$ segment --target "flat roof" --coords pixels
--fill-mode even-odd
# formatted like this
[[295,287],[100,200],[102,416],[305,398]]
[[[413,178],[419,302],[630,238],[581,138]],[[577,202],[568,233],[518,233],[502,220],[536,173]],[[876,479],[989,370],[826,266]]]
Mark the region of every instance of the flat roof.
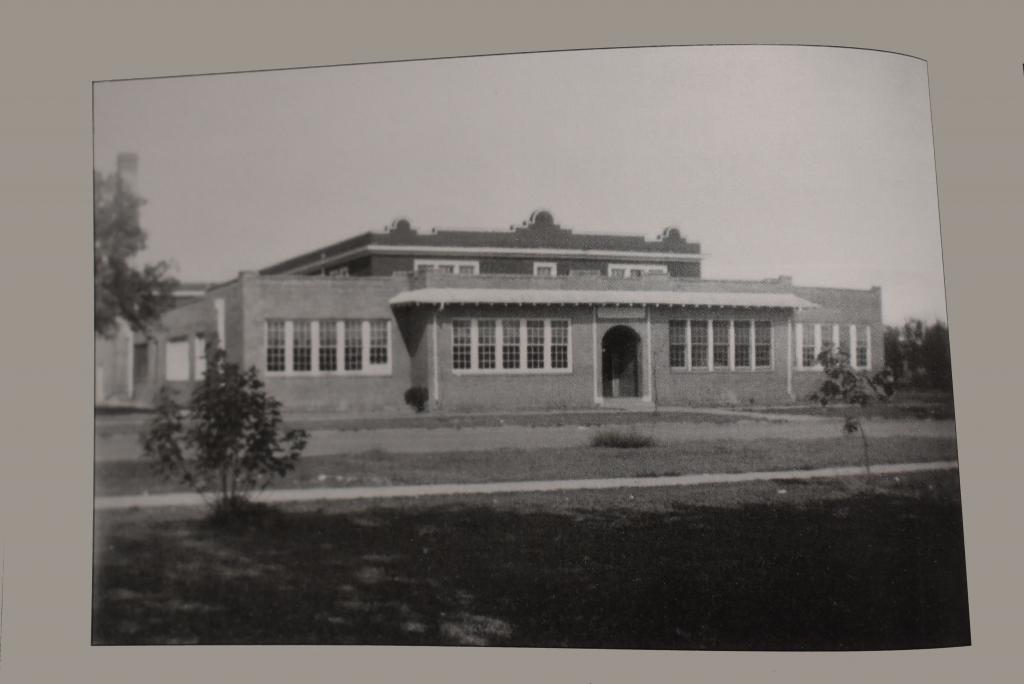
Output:
[[461,288],[424,288],[402,292],[388,301],[393,306],[475,304],[508,305],[635,305],[801,309],[818,308],[815,304],[790,293],[661,291],[621,290],[561,290],[539,289]]

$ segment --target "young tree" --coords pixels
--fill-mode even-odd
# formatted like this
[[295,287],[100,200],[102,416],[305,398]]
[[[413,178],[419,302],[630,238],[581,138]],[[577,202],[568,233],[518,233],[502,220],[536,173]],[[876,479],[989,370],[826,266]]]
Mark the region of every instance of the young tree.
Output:
[[862,437],[865,471],[870,474],[870,460],[868,443],[864,425],[865,408],[873,401],[886,401],[895,393],[892,373],[887,369],[875,373],[865,370],[857,370],[851,367],[849,354],[841,349],[826,344],[817,359],[823,370],[825,378],[818,390],[810,397],[824,406],[833,403],[844,403],[851,409],[844,418],[844,423],[842,429],[845,434],[859,433]]
[[132,265],[133,257],[145,248],[147,237],[139,222],[139,209],[144,201],[122,182],[118,174],[106,176],[94,170],[94,324],[96,333],[107,334],[116,329],[116,318],[122,318],[135,330],[143,330],[152,324],[173,302],[172,293],[178,282],[169,276],[171,266],[166,260],[137,268]]
[[280,403],[266,393],[254,367],[244,372],[235,364],[227,363],[223,351],[217,350],[212,356],[203,379],[194,389],[186,410],[176,402],[166,387],[161,391],[155,415],[141,439],[145,456],[155,459],[156,467],[168,477],[175,477],[198,492],[214,509],[215,513],[231,515],[243,511],[250,502],[252,494],[265,488],[273,479],[284,475],[293,469],[306,444],[307,434],[304,430],[290,430],[282,434]]

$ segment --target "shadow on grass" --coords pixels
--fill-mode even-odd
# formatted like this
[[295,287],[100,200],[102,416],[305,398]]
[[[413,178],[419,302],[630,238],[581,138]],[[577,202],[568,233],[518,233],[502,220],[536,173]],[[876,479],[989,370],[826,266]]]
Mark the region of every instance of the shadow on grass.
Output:
[[94,643],[234,643],[459,645],[671,649],[833,650],[938,647],[970,643],[960,504],[940,497],[875,492],[797,505],[700,506],[669,501],[659,507],[610,505],[587,508],[490,505],[490,500],[344,509],[292,510],[264,517],[245,531],[215,528],[195,518],[113,516],[99,519],[93,629]]

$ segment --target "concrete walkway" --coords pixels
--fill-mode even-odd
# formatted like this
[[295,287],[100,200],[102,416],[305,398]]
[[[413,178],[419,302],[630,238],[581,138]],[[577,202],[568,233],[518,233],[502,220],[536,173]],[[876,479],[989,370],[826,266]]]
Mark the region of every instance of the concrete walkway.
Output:
[[[315,488],[263,491],[255,499],[264,502],[288,502],[381,499],[412,497],[490,494],[521,492],[547,492],[556,491],[685,486],[775,480],[829,478],[864,475],[864,469],[860,467],[834,467],[809,470],[792,470],[654,477],[502,482],[462,484],[441,484],[371,487]],[[155,495],[100,497],[95,500],[95,510],[187,506],[196,506],[204,503],[199,495],[192,493],[172,493]],[[874,475],[958,469],[956,461],[935,461],[933,462],[877,465],[872,468]]]

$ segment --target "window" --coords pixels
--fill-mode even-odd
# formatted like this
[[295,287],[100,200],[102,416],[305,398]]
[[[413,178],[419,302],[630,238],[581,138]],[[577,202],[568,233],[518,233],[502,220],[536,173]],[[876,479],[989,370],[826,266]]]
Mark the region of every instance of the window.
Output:
[[389,320],[371,320],[369,327],[369,363],[372,365],[382,365],[388,363],[388,340]]
[[690,322],[691,344],[691,368],[706,368],[708,365],[708,328],[706,320],[694,320]]
[[533,267],[533,274],[536,276],[553,276],[557,275],[557,264],[554,262],[534,262]]
[[619,278],[637,278],[653,274],[667,275],[668,271],[667,266],[663,264],[609,264],[607,272],[610,277]]
[[390,332],[390,321],[386,319],[376,320],[344,320],[325,319],[317,321],[303,320],[267,320],[266,325],[266,354],[267,372],[308,375],[336,373],[352,373],[378,375],[391,373]]
[[675,368],[687,368],[687,343],[686,345],[688,321],[683,320],[672,320],[669,324],[669,337],[670,347],[669,351],[670,367]]
[[730,322],[726,320],[714,320],[713,325],[713,364],[715,368],[729,368],[729,336]]
[[770,321],[756,321],[754,325],[755,339],[755,366],[758,368],[764,368],[772,366],[772,325]]
[[443,273],[465,275],[474,275],[479,274],[479,261],[458,260],[415,259],[413,268],[416,273],[422,273],[435,271]]
[[346,320],[344,326],[344,370],[361,370],[363,366],[362,359],[363,340],[362,339],[362,322],[358,320]]
[[751,365],[751,324],[747,321],[734,321],[734,364],[736,368],[749,368]]
[[319,323],[319,336],[318,367],[320,371],[337,371],[337,322],[333,320],[321,320]]
[[478,341],[477,350],[477,367],[481,369],[491,369],[495,368],[496,362],[496,321],[492,320],[481,320],[477,322]]
[[869,352],[870,346],[870,326],[857,326],[856,331],[856,366],[860,368],[867,368],[870,364]]
[[527,337],[526,341],[527,363],[527,368],[532,369],[539,369],[544,368],[544,320],[527,320]]
[[502,334],[502,367],[505,369],[516,369],[520,368],[520,333],[518,320],[504,320],[501,322]]
[[273,372],[285,370],[285,322],[281,320],[268,320],[266,329],[267,371]]
[[832,325],[821,325],[820,330],[820,349],[823,351],[834,347],[834,342],[832,337],[833,327]]
[[468,369],[472,367],[471,348],[472,342],[470,321],[466,320],[461,320],[452,322],[453,344],[453,368],[458,369]]
[[171,339],[166,343],[165,352],[165,379],[168,381],[187,381],[190,379],[189,370],[189,343],[187,338]]
[[492,372],[511,371],[520,373],[537,372],[562,372],[571,370],[571,326],[568,320],[473,319],[452,320],[453,332],[453,371]]
[[206,344],[203,334],[196,334],[193,339],[193,365],[194,369],[193,378],[196,380],[202,380],[206,371]]
[[295,321],[293,324],[293,347],[292,352],[293,365],[292,367],[294,371],[311,371],[311,365],[312,351],[311,342],[311,325],[310,321]]
[[550,349],[551,363],[551,368],[560,369],[568,368],[568,321],[560,320],[562,321],[551,321],[550,325],[551,335],[551,345]]
[[815,346],[814,327],[810,325],[798,324],[802,335],[801,350],[801,367],[806,368],[812,368],[817,365]]

